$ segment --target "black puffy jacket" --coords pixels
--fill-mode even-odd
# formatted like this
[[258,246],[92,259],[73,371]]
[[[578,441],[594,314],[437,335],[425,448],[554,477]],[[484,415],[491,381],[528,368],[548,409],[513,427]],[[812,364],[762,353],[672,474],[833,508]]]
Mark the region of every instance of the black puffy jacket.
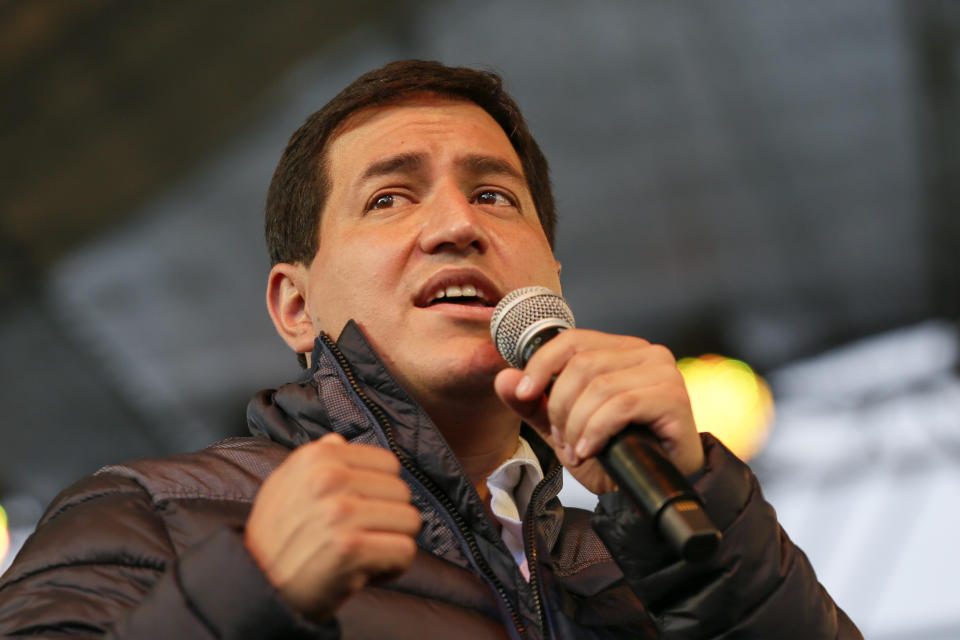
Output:
[[[195,453],[106,467],[57,496],[0,584],[0,635],[17,637],[218,638],[732,638],[782,639],[861,638],[859,632],[820,586],[805,555],[787,539],[748,468],[710,436],[703,436],[708,465],[695,483],[724,537],[717,555],[705,564],[678,562],[652,535],[650,525],[617,494],[603,495],[596,513],[560,507],[561,468],[550,450],[531,430],[524,432],[544,466],[545,479],[535,490],[523,525],[532,580],[525,582],[459,463],[429,419],[389,374],[353,323],[337,341],[318,340],[310,379],[258,394],[247,412],[254,437],[227,440]],[[399,578],[367,587],[348,601],[326,626],[307,623],[281,600],[243,547],[242,530],[260,483],[295,447],[334,429],[350,440],[389,447],[396,452],[424,521],[413,566]]]

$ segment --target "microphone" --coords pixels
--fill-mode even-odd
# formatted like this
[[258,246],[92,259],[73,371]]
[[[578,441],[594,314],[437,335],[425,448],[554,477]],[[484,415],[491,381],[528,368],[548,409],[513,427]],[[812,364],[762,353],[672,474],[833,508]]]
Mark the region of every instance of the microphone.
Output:
[[[598,456],[603,467],[639,510],[650,517],[655,530],[683,559],[690,561],[705,561],[717,548],[721,535],[703,509],[702,500],[664,453],[658,441],[647,426],[632,423],[612,438]],[[491,334],[498,352],[512,366],[522,369],[538,348],[561,331],[575,327],[572,311],[560,295],[544,287],[535,286],[516,289],[507,294],[496,306],[491,321]]]

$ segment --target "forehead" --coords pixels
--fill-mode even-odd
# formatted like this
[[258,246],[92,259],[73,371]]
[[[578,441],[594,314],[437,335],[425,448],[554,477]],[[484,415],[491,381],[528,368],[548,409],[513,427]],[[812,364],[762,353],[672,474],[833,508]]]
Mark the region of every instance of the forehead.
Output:
[[335,131],[328,146],[327,154],[327,167],[333,172],[398,152],[419,150],[455,153],[460,149],[482,147],[484,152],[500,155],[519,170],[522,164],[505,132],[489,113],[473,102],[466,100],[423,94],[385,105],[365,108],[349,116]]

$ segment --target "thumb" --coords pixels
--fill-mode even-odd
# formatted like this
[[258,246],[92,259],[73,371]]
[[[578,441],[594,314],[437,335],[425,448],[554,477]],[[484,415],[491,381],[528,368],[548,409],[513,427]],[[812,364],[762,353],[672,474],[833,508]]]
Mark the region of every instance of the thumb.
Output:
[[500,399],[526,422],[536,429],[544,439],[548,439],[550,435],[550,426],[546,408],[547,399],[545,395],[533,400],[521,400],[517,398],[516,389],[523,376],[523,371],[513,368],[508,368],[499,372],[494,381],[494,389]]

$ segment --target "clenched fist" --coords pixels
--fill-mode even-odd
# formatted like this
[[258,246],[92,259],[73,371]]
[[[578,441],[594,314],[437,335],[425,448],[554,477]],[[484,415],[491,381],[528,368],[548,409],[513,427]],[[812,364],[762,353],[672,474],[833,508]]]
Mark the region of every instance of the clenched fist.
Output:
[[410,503],[410,489],[399,476],[401,465],[393,452],[377,447],[348,443],[338,434],[330,434],[298,448],[264,481],[246,524],[244,544],[270,581],[293,607],[309,618],[319,621],[329,618],[343,602],[372,579],[402,572],[412,563],[416,550],[414,538],[421,528],[420,514]]

